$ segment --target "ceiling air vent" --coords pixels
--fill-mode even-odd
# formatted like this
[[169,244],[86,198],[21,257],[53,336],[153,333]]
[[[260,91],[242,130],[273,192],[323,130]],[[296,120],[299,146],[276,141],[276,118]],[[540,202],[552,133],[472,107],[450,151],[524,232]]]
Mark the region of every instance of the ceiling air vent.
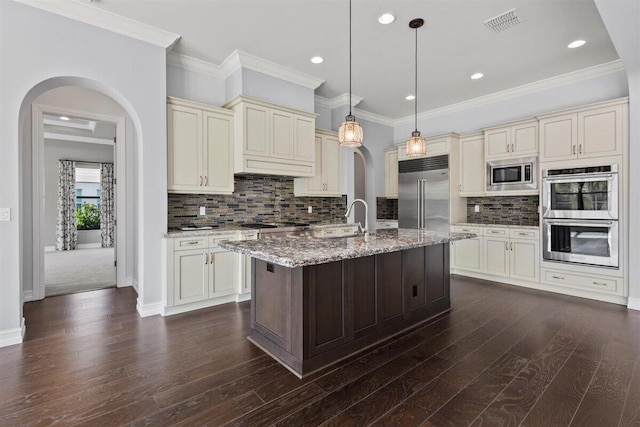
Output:
[[523,22],[524,20],[518,13],[515,8],[506,12],[494,17],[484,21],[484,25],[489,29],[496,33],[500,32]]

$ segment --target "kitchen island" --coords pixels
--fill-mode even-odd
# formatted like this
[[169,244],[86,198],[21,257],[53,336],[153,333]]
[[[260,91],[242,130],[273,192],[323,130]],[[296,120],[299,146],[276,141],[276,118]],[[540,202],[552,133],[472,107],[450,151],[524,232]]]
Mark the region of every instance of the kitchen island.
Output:
[[449,287],[449,241],[476,237],[468,233],[445,233],[401,229],[397,230],[381,230],[376,236],[339,238],[316,238],[307,236],[220,243],[221,248],[251,256],[253,265],[251,327],[248,339],[261,348],[297,375],[301,377],[410,329],[450,310]]

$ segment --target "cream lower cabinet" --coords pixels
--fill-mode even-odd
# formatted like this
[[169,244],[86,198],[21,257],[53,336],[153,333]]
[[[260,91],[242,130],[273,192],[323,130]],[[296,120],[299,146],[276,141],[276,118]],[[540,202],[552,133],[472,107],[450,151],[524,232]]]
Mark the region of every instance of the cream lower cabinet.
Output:
[[451,231],[458,232],[469,232],[479,235],[476,238],[452,242],[451,268],[457,272],[465,273],[464,271],[493,276],[497,282],[502,278],[514,279],[519,281],[540,282],[540,254],[539,231],[534,229],[520,228],[453,226]]
[[191,303],[209,299],[209,282],[210,270],[208,260],[208,251],[201,250],[194,250],[176,251],[173,258],[174,268],[173,286],[174,294],[174,304],[177,305]]
[[168,156],[168,191],[176,193],[223,194],[232,194],[234,190],[233,159],[233,144],[234,138],[233,111],[170,97],[167,104]]
[[294,178],[294,195],[297,197],[301,196],[324,197],[342,197],[342,184],[343,168],[342,153],[339,145],[338,136],[336,132],[322,130],[316,130],[315,139],[315,175],[310,178]]

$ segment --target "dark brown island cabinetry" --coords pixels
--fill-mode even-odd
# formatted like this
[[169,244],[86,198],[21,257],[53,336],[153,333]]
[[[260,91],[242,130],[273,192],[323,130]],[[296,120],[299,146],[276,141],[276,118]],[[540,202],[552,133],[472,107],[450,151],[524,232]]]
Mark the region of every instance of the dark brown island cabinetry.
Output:
[[249,339],[301,377],[427,321],[450,310],[449,281],[449,243],[433,245],[301,267],[290,268],[253,258],[252,311],[252,323]]

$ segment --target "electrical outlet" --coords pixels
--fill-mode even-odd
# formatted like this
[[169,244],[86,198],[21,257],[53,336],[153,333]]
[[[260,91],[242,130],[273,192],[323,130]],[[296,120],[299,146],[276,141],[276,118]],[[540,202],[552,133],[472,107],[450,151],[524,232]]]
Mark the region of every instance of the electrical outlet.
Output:
[[200,207],[199,210],[199,215],[203,216],[206,215],[206,207]]
[[10,208],[0,208],[0,221],[4,221],[5,222],[10,221]]
[[311,213],[309,214],[313,213],[313,208],[312,206],[308,206],[308,213]]
[[480,205],[475,205],[474,208],[474,212],[480,212]]

